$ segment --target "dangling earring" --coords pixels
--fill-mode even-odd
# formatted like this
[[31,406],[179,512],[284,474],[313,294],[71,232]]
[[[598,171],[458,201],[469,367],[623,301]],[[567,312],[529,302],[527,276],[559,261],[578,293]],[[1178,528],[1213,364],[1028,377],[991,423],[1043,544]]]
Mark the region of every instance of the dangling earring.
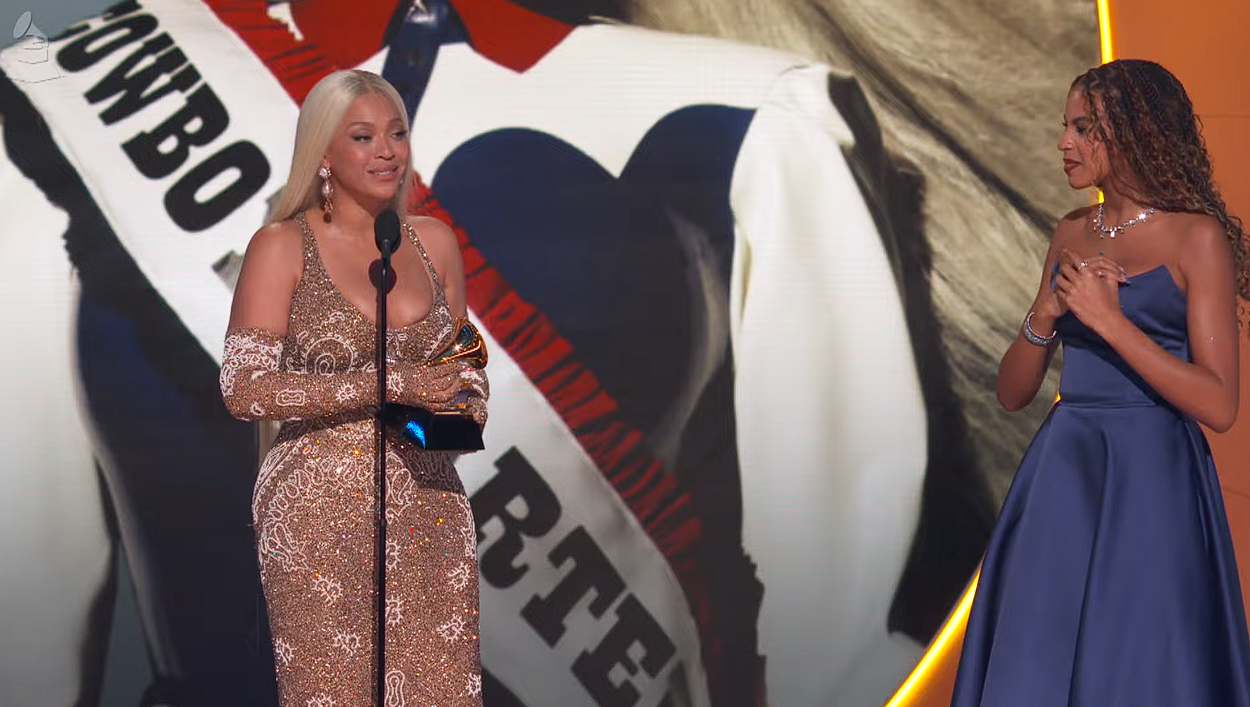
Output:
[[321,191],[322,201],[321,206],[323,213],[323,221],[327,223],[331,222],[331,216],[334,208],[332,202],[333,188],[329,180],[331,173],[330,168],[324,165],[317,171],[322,180]]

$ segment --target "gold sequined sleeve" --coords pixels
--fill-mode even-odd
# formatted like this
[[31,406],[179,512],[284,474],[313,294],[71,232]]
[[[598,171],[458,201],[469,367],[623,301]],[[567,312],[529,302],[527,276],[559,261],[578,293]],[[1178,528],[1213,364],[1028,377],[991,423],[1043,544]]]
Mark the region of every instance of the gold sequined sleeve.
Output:
[[302,373],[281,371],[283,338],[269,331],[253,328],[232,328],[227,332],[220,376],[221,393],[227,408],[234,417],[250,421],[266,419],[274,420],[309,419],[373,407],[377,376],[372,371],[360,371],[329,373]]

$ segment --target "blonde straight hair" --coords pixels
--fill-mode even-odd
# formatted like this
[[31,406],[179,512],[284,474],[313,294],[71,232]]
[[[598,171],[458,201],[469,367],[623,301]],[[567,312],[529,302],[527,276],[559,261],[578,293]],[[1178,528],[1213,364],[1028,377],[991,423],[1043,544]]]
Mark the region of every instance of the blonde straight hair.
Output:
[[[409,124],[406,107],[395,88],[379,75],[361,70],[341,70],[325,76],[309,92],[299,112],[290,171],[285,186],[271,208],[266,222],[271,224],[291,219],[298,213],[319,205],[321,182],[318,172],[327,149],[347,110],[356,99],[369,94],[381,94],[393,103],[407,133]],[[405,166],[391,207],[399,214],[406,214],[407,188],[409,181],[409,164]]]

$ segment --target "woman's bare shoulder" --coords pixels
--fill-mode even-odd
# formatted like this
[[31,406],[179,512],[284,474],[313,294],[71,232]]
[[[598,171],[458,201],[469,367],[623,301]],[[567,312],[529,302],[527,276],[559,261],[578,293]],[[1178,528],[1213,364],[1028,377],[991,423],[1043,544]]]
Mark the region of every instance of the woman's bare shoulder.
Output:
[[1206,214],[1186,213],[1174,213],[1169,215],[1175,225],[1174,230],[1176,237],[1176,253],[1172,260],[1180,265],[1182,271],[1198,273],[1205,272],[1214,272],[1220,269],[1230,269],[1233,263],[1232,243],[1224,226],[1217,218]]
[[457,237],[454,231],[449,225],[438,219],[426,216],[408,216],[407,221],[416,233],[423,247],[441,272],[446,267],[455,267],[459,260],[459,245]]
[[1091,221],[1093,212],[1097,206],[1083,206],[1069,212],[1060,218],[1051,237],[1050,249],[1053,253],[1070,246],[1083,232]]
[[[415,230],[425,246],[435,245],[436,247],[440,245],[444,246],[455,243],[456,237],[452,228],[444,222],[436,218],[422,215],[411,215],[406,217],[408,224]],[[427,238],[434,242],[427,243]]]
[[264,274],[268,277],[291,280],[297,280],[303,271],[304,251],[303,235],[299,226],[293,219],[264,225],[251,236],[242,264],[244,273]]
[[260,227],[251,238],[249,247],[272,248],[281,248],[302,247],[302,233],[300,227],[294,219],[288,219],[283,221],[273,222]]
[[1227,242],[1227,231],[1217,218],[1208,214],[1198,213],[1172,213],[1169,217],[1175,221],[1177,231],[1187,243],[1185,245],[1204,246],[1209,247]]

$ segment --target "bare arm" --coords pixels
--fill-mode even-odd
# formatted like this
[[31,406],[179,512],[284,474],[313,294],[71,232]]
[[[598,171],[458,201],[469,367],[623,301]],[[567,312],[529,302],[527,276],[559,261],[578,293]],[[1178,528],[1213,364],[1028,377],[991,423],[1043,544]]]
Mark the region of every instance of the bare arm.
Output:
[[[1024,335],[1023,322],[1016,336],[1001,360],[998,371],[996,393],[1000,403],[1007,411],[1016,411],[1029,405],[1036,397],[1059,342],[1056,336],[1048,346],[1040,346],[1029,342]],[[1054,333],[1056,320],[1063,314],[1064,310],[1053,293],[1051,286],[1051,274],[1054,264],[1058,260],[1063,227],[1062,223],[1056,231],[1044,262],[1038,293],[1030,307],[1032,314],[1030,325],[1035,332],[1043,336],[1049,336]]]
[[431,217],[416,217],[408,219],[410,224],[416,232],[437,273],[443,287],[445,298],[454,317],[467,317],[467,306],[465,294],[465,278],[462,258],[457,237],[451,227],[439,220]]
[[262,329],[282,338],[286,335],[292,298],[302,273],[303,251],[302,235],[292,222],[266,225],[254,234],[245,253],[233,298],[228,329]]
[[1087,287],[1078,300],[1069,299],[1073,311],[1094,330],[1160,395],[1183,412],[1217,432],[1226,431],[1236,421],[1239,399],[1239,361],[1235,279],[1231,249],[1223,230],[1214,219],[1201,219],[1189,230],[1178,266],[1186,282],[1187,320],[1193,362],[1179,359],[1162,348],[1123,315],[1118,306],[1105,307],[1106,300],[1094,300],[1109,284],[1085,278]]

